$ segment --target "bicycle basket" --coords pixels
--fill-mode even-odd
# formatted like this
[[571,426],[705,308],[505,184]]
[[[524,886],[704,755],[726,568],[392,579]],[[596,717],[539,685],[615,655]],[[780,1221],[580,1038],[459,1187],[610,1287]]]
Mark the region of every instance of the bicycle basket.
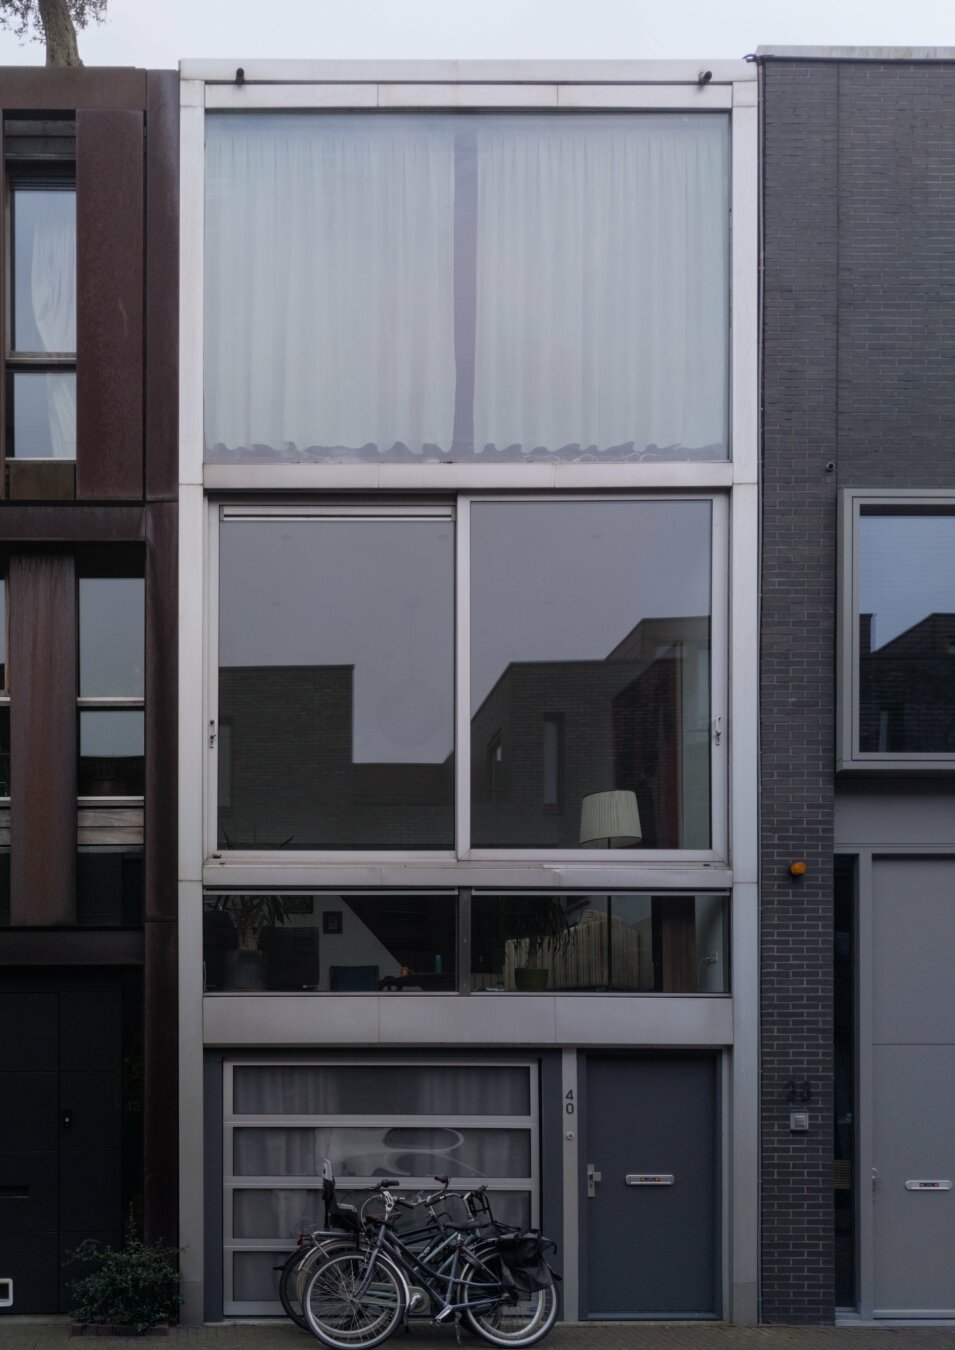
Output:
[[501,1260],[502,1283],[520,1293],[531,1293],[549,1286],[553,1282],[554,1275],[545,1258],[545,1251],[555,1248],[555,1244],[536,1232],[519,1232],[500,1236],[496,1243],[496,1250]]

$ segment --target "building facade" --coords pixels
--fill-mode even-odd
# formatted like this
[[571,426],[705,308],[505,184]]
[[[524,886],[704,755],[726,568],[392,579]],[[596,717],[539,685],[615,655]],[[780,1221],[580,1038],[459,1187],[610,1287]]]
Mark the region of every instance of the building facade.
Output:
[[540,1224],[559,1241],[565,1317],[757,1318],[758,1043],[757,786],[757,79],[752,63],[266,63],[184,62],[181,73],[180,772],[179,818],[181,1239],[188,1318],[277,1312],[273,1265],[304,1225],[321,1221],[318,1174],[328,1156],[346,1193],[393,1174],[412,1192],[439,1173],[488,1184],[501,1217]]
[[175,72],[7,69],[0,73],[4,210],[0,223],[5,366],[0,397],[0,535],[3,665],[0,717],[0,1021],[5,1046],[0,1115],[0,1314],[66,1312],[64,1257],[85,1237],[118,1242],[127,1215],[151,1238],[177,1243],[176,832],[178,88]]
[[[955,480],[948,444],[953,408],[955,250],[952,128],[955,123],[955,52],[782,50],[760,52],[763,118],[763,515],[761,654],[762,1314],[766,1321],[829,1321],[835,1315],[894,1319],[955,1317],[955,1288],[949,1256],[955,1241],[953,1010],[949,969],[955,878],[953,615],[955,608]],[[809,869],[795,881],[788,868],[799,858]]]

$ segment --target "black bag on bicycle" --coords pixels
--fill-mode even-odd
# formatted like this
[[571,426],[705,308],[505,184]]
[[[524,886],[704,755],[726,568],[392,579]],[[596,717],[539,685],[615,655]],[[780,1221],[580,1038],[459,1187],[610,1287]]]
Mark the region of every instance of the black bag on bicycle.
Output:
[[530,1294],[550,1286],[555,1277],[545,1258],[545,1251],[555,1248],[555,1244],[536,1232],[528,1231],[501,1235],[497,1240],[496,1249],[501,1261],[501,1278],[504,1285],[518,1293]]

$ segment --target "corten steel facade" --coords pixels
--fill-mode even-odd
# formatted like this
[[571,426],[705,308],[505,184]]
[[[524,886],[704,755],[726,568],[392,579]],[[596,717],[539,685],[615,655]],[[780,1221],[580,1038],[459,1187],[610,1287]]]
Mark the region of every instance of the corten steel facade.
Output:
[[[4,824],[10,859],[10,906],[0,929],[0,973],[6,1040],[32,1032],[39,1047],[49,1012],[52,1068],[29,1048],[14,1057],[3,1109],[4,1181],[33,1206],[32,1227],[0,1236],[0,1272],[41,1237],[47,1266],[59,1232],[61,1254],[86,1235],[118,1237],[125,1216],[114,1203],[86,1227],[66,1218],[66,1191],[84,1185],[83,1170],[95,1152],[97,1168],[106,1147],[123,1157],[122,1196],[134,1202],[148,1239],[176,1240],[177,926],[176,892],[177,700],[178,81],[175,73],[127,69],[66,71],[18,68],[0,72],[5,200],[0,253],[13,257],[11,196],[18,190],[75,189],[75,385],[75,456],[17,457],[11,437],[17,413],[7,407],[0,456],[0,541],[9,617],[7,655],[11,755]],[[142,777],[126,783],[84,780],[80,756],[78,654],[81,577],[141,577],[139,612],[144,629],[138,707],[145,720]],[[126,849],[142,861],[141,891],[131,907],[104,917],[99,882],[84,890],[86,853]],[[107,1071],[95,1057],[99,1038],[115,1048],[115,1074],[122,1077],[122,1110],[103,1139],[92,1138],[91,1077]],[[12,1312],[56,1312],[56,1277],[51,1295],[14,1281]],[[29,1171],[32,1149],[59,1158],[59,1196]],[[0,399],[7,399],[19,366],[9,332],[5,340],[6,369]],[[2,285],[5,312],[11,313],[12,264],[7,262]],[[82,1006],[92,1019],[81,1033],[69,1010]],[[35,1124],[25,1113],[42,1098]]]
[[[876,517],[951,519],[951,428],[955,405],[955,69],[951,53],[833,52],[784,50],[761,52],[763,261],[762,430],[761,821],[762,1320],[830,1322],[838,1305],[870,1316],[952,1316],[955,1294],[951,1278],[927,1279],[931,1251],[921,1251],[908,1283],[891,1272],[903,1265],[906,1214],[929,1247],[947,1243],[950,1191],[938,1191],[927,1209],[919,1177],[943,1187],[952,1174],[919,1134],[922,1119],[950,1118],[951,1101],[903,1083],[897,1061],[929,1055],[936,1083],[950,1040],[951,998],[936,994],[929,953],[942,942],[948,913],[943,902],[912,908],[938,882],[951,893],[953,847],[951,617],[932,599],[896,638],[872,653],[873,608],[859,589],[859,524]],[[894,1009],[914,999],[926,1012],[920,1027],[902,1027]],[[792,1111],[809,1112],[809,1132],[790,1131]],[[854,1142],[833,1150],[833,1117]],[[950,556],[922,572],[952,573]],[[788,868],[798,858],[809,868],[797,881]],[[902,577],[907,559],[901,552],[891,560]],[[840,1072],[846,1095],[832,1102]]]

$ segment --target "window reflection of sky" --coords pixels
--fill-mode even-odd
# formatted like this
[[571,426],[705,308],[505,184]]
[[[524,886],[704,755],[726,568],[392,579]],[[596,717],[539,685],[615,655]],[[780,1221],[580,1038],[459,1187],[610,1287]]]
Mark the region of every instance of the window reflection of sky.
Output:
[[872,615],[871,650],[882,647],[933,613],[955,613],[955,515],[864,515],[859,522],[859,613]]

